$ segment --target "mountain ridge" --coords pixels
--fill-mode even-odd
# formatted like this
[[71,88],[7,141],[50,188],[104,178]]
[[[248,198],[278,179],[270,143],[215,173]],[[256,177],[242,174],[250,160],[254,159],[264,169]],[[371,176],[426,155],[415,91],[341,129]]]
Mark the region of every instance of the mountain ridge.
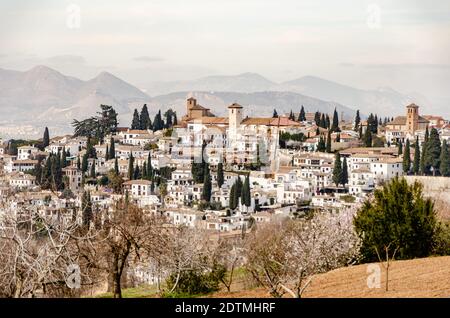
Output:
[[[35,128],[37,136],[44,126],[55,127],[56,132],[68,133],[71,129],[70,124],[74,118],[81,119],[96,114],[99,104],[110,104],[118,111],[121,124],[126,125],[131,119],[134,108],[140,109],[145,102],[148,106],[151,116],[159,109],[163,110],[170,107],[179,112],[180,116],[185,113],[186,97],[196,96],[200,103],[210,108],[218,115],[226,115],[226,106],[236,101],[244,106],[247,114],[257,114],[261,116],[270,116],[274,108],[281,114],[291,111],[298,112],[302,104],[307,111],[317,111],[331,113],[336,106],[339,113],[343,112],[346,118],[351,118],[357,108],[351,103],[339,103],[339,98],[333,99],[333,89],[338,88],[339,92],[347,90],[353,93],[360,90],[312,76],[306,77],[281,83],[275,83],[257,73],[248,72],[235,75],[219,76],[210,76],[190,81],[179,81],[171,88],[173,92],[162,94],[152,94],[152,97],[136,87],[109,72],[101,72],[96,76],[88,80],[83,80],[63,74],[44,65],[38,65],[24,72],[0,69],[0,111],[4,114],[0,120],[0,135],[6,131],[13,131],[16,125],[18,131],[23,131],[20,127],[28,125]],[[324,80],[329,86],[329,95],[320,93],[320,85]],[[368,113],[362,107],[358,107],[362,114]],[[320,98],[316,95],[325,95],[328,99]],[[386,100],[392,92],[388,90]],[[10,125],[8,130],[1,128]],[[369,108],[371,112],[375,109],[381,108]],[[188,89],[180,89],[187,85]],[[320,84],[314,86],[314,81]]]

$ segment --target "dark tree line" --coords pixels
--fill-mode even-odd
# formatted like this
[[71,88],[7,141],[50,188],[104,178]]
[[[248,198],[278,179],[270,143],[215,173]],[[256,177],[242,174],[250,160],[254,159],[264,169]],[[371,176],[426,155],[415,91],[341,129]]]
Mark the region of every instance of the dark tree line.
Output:
[[49,189],[55,191],[61,191],[65,189],[66,185],[65,185],[63,176],[62,169],[67,166],[67,160],[66,162],[67,153],[63,151],[56,154],[50,153],[50,154],[45,161],[44,165],[39,161],[35,168],[33,173],[36,178],[36,183],[40,185],[42,189]]
[[336,153],[335,158],[333,172],[332,180],[336,185],[337,187],[340,183],[344,186],[349,183],[348,182],[348,176],[349,178],[348,172],[348,168],[347,161],[345,157],[343,161],[341,161],[341,157],[339,153]]
[[420,149],[418,154],[420,157],[419,170],[422,175],[434,175],[439,174],[443,176],[450,176],[449,171],[450,167],[449,165],[448,150],[448,146],[445,140],[441,143],[438,131],[433,127],[429,133],[428,127],[427,127],[423,144],[422,145],[422,152],[420,155]]
[[162,116],[160,109],[155,116],[153,122],[151,121],[146,103],[142,108],[140,114],[137,109],[134,110],[133,117],[131,125],[131,129],[145,130],[150,129],[148,130],[156,131],[170,128],[178,124],[177,114],[172,109],[168,109]]
[[239,198],[242,206],[251,207],[251,192],[250,188],[249,175],[247,174],[244,183],[239,176],[231,188],[229,196],[229,209],[234,210],[239,206]]

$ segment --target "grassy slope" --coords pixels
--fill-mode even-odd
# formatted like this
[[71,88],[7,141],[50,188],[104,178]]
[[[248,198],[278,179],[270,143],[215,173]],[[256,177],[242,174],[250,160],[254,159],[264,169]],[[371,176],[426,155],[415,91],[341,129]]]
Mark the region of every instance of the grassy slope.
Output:
[[[389,275],[389,291],[385,292],[385,269],[381,267],[382,272],[381,285],[381,289],[369,289],[367,286],[367,264],[343,268],[318,275],[313,279],[311,284],[304,293],[303,297],[450,297],[450,256],[444,257],[435,257],[403,261],[396,261],[391,264]],[[225,292],[219,292],[210,296],[215,297],[270,297],[264,289],[260,288],[249,290],[238,290],[230,294]]]

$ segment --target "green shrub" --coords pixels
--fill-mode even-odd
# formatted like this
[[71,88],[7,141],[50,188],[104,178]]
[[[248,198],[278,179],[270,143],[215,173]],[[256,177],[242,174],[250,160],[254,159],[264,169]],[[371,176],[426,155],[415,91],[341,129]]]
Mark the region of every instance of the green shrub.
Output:
[[409,259],[419,257],[426,257],[432,254],[436,243],[439,226],[431,199],[423,197],[422,185],[416,181],[413,185],[408,185],[405,179],[394,178],[388,183],[384,184],[383,188],[375,190],[373,199],[366,200],[354,219],[355,228],[362,240],[361,253],[365,261],[378,261],[377,252],[383,257],[387,247],[391,253],[396,250],[396,259]]
[[450,255],[450,223],[446,224],[444,223],[439,226],[436,236],[436,239],[433,254],[438,255]]
[[[224,277],[226,273],[226,269],[222,266],[215,266],[212,271],[207,272],[203,273],[199,271],[183,271],[180,276],[178,283],[173,293],[169,294],[165,294],[165,297],[185,297],[189,296],[207,294],[219,290],[219,286],[220,282]],[[178,274],[174,273],[167,278],[166,283],[167,286],[174,286]]]

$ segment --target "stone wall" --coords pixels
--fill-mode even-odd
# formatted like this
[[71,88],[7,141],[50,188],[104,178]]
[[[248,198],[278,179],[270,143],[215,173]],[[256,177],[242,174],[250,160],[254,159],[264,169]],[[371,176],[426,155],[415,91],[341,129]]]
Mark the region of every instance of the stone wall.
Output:
[[434,200],[436,209],[439,215],[446,220],[450,220],[450,178],[448,177],[417,176],[406,176],[405,178],[410,185],[416,180],[422,183],[424,187],[424,195],[430,197]]

